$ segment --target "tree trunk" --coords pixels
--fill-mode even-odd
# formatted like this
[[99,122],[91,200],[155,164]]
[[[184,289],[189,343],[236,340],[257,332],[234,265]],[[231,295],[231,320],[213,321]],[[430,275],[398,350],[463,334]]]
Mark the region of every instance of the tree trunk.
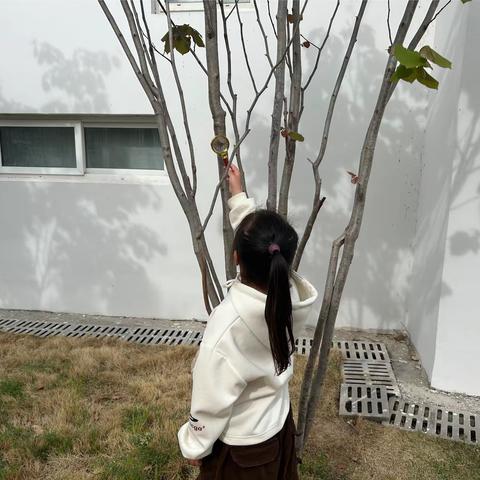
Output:
[[[220,96],[220,76],[218,54],[217,13],[216,1],[208,0],[203,0],[204,6],[205,28],[205,41],[207,65],[208,77],[208,93],[210,109],[212,114],[215,135],[220,134],[226,136],[226,129],[225,118],[226,114],[221,105]],[[232,257],[233,232],[229,220],[227,203],[229,196],[227,181],[223,181],[220,188],[222,203],[222,210],[224,250],[224,255],[225,267],[227,279],[235,278],[236,274],[236,268]],[[218,156],[217,160],[218,174],[219,178],[222,178],[225,168],[222,157]]]

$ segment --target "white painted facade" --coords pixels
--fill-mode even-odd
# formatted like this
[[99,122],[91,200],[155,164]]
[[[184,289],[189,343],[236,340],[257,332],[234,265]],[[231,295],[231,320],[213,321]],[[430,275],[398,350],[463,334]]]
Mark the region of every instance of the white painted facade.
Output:
[[[480,95],[473,87],[479,67],[474,60],[479,33],[480,6],[475,2],[445,10],[436,26],[430,29],[424,41],[453,59],[455,68],[441,77],[440,91],[432,93],[418,85],[400,85],[388,108],[378,142],[363,225],[338,318],[338,326],[386,330],[407,328],[435,387],[480,395],[480,375],[458,375],[458,369],[474,356],[479,330],[474,293],[479,262],[479,132],[478,119]],[[0,175],[0,307],[113,315],[171,318],[205,318],[199,279],[186,221],[165,175],[89,174],[78,176]],[[41,7],[36,0],[4,0],[0,20],[0,39],[6,47],[0,76],[0,114],[86,115],[148,115],[152,110],[96,0],[43,0]],[[300,269],[322,292],[331,242],[347,225],[354,189],[345,170],[355,171],[367,124],[371,116],[385,62],[388,39],[384,2],[371,0],[339,98],[327,154],[322,165],[323,193],[327,198]],[[347,45],[359,2],[343,1],[321,61],[319,72],[309,89],[301,130],[306,142],[299,144],[290,208],[292,224],[301,232],[309,209],[314,185],[307,159],[316,156],[329,97]],[[177,56],[186,94],[199,170],[199,203],[202,216],[206,214],[216,180],[215,159],[208,148],[213,129],[208,105],[206,77],[190,57]],[[250,193],[262,204],[266,198],[266,157],[269,143],[272,84],[254,111],[251,133],[244,144],[243,154]],[[242,6],[245,33],[257,80],[261,84],[269,71],[253,8]],[[321,43],[335,1],[312,2],[303,22],[303,33],[315,43]],[[238,41],[231,44],[236,61],[233,79],[243,116],[253,95]],[[216,264],[222,270],[221,220],[217,209],[207,233]],[[167,63],[163,62],[163,73],[174,121],[181,122],[177,97]],[[203,31],[203,12],[174,12],[175,20]],[[166,30],[165,16],[148,14],[157,43]],[[313,66],[315,49],[302,49],[305,77]],[[125,27],[119,2],[110,0],[109,6]],[[403,7],[393,2],[392,25],[397,25]],[[415,23],[422,19],[429,2],[421,2]],[[267,28],[266,2],[259,1]],[[238,38],[236,23],[232,17],[232,37]]]

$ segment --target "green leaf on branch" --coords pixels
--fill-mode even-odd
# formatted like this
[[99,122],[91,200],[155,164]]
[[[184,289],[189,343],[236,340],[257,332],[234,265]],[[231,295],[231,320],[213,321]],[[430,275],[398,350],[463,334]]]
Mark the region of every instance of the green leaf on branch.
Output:
[[292,139],[296,141],[303,142],[304,140],[304,138],[300,133],[292,131],[289,131],[288,134],[288,136]]
[[461,0],[463,4],[470,2],[472,0]]
[[417,80],[422,84],[432,89],[438,89],[439,83],[435,78],[428,74],[426,70],[423,68],[418,68],[417,76]]
[[[204,43],[200,33],[188,24],[176,25],[172,27],[172,35],[173,45],[176,50],[183,55],[190,51],[192,39],[196,45],[200,47],[205,47]],[[164,42],[164,50],[166,54],[170,53],[171,49],[170,45],[169,32],[168,32],[162,37],[161,41]]]
[[390,80],[392,82],[401,80],[401,79],[406,81],[410,83],[413,83],[417,77],[417,69],[413,68],[407,68],[403,65],[399,65],[396,70],[393,74]]
[[411,50],[407,49],[401,45],[398,44],[393,47],[393,53],[395,57],[399,63],[407,68],[411,68],[422,67],[427,65],[427,59],[421,56],[418,52]]
[[430,47],[428,46],[424,46],[419,50],[419,54],[426,59],[430,61],[443,68],[452,68],[452,62],[447,59],[439,54]]

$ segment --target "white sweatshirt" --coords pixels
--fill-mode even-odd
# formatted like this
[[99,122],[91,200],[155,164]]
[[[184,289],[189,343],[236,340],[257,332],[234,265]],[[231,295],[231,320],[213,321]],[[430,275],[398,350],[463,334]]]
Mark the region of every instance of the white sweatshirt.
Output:
[[[236,280],[227,282],[231,286],[225,299],[211,312],[193,370],[193,382],[190,417],[188,422],[181,427],[178,433],[179,444],[184,458],[201,459],[211,453],[213,444],[218,438],[228,445],[248,445],[260,443],[274,435],[281,430],[288,414],[290,406],[288,383],[293,373],[293,356],[286,371],[276,376],[270,345],[268,330],[264,315],[266,295]],[[312,305],[317,297],[317,291],[309,282],[293,272],[291,277],[292,285],[293,329],[295,338],[302,329]],[[248,199],[243,192],[229,199],[231,225],[236,228],[245,216],[255,210],[253,199]]]

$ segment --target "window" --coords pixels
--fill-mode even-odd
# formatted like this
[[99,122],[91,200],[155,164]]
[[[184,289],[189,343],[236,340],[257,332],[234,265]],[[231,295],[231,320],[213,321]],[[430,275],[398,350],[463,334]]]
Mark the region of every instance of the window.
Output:
[[[173,11],[203,11],[203,0],[167,0],[170,5],[170,9]],[[152,0],[152,13],[163,13],[163,9],[159,4],[157,0]],[[231,8],[235,6],[236,0],[224,0],[224,4],[226,8]],[[239,5],[243,4],[248,6],[252,4],[252,0],[238,0]]]
[[52,122],[24,121],[17,122],[1,121],[0,126],[0,173],[36,173],[40,174],[53,173],[82,174],[82,167],[79,161],[82,156],[82,144],[80,124],[68,122]]
[[82,175],[86,173],[158,174],[164,172],[163,157],[157,128],[154,124],[135,121],[125,118],[119,119],[112,116],[102,116],[102,122],[79,118],[72,120],[47,121],[30,119],[16,120],[0,120],[0,173]]
[[160,147],[158,131],[156,128],[138,128],[100,127],[84,127],[85,138],[86,164],[86,169],[109,169],[163,170],[163,160]]

